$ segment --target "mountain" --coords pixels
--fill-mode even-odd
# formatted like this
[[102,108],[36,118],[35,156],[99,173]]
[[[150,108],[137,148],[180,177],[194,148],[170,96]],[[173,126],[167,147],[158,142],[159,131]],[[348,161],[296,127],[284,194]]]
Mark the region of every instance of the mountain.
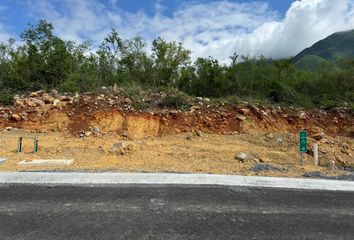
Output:
[[[329,36],[324,39],[317,42],[310,47],[305,49],[293,58],[292,61],[298,66],[302,68],[313,69],[319,66],[330,64],[328,63],[336,64],[339,59],[347,57],[354,57],[354,29],[349,31],[339,32],[335,33]],[[311,66],[306,66],[307,63]]]
[[321,57],[314,55],[307,55],[305,56],[295,63],[295,66],[304,70],[312,71],[316,71],[320,69],[328,68],[333,67],[333,64],[329,61]]

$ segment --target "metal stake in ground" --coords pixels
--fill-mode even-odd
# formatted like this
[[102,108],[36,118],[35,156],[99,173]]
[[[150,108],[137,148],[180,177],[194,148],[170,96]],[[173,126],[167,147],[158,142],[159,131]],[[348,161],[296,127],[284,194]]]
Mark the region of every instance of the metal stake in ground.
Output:
[[304,153],[306,153],[308,149],[307,148],[307,131],[300,131],[299,136],[299,150],[301,154],[301,165],[304,166]]
[[38,151],[38,141],[35,137],[34,139],[34,153],[37,153]]
[[22,152],[23,144],[23,137],[19,137],[18,141],[18,145],[17,152]]

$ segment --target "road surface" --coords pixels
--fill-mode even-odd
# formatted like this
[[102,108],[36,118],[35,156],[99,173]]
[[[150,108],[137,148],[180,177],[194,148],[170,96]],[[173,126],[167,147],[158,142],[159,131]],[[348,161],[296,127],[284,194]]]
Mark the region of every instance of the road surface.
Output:
[[332,192],[239,187],[207,186],[127,185],[85,187],[73,186],[52,187],[48,186],[0,185],[0,239],[31,239],[35,240],[46,239],[182,239],[326,239],[354,239],[354,192]]

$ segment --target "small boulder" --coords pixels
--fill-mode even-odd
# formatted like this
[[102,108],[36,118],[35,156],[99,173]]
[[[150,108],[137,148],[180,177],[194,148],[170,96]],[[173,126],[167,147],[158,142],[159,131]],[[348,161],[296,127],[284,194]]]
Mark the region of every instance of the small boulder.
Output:
[[30,92],[30,97],[38,97],[39,96],[38,92],[32,92],[31,94]]
[[237,114],[236,119],[240,121],[245,121],[246,119],[246,117],[242,115],[238,115]]
[[242,152],[238,154],[238,156],[237,154],[235,158],[240,161],[243,162],[247,161],[248,157],[249,156],[245,153]]
[[86,136],[84,137],[88,137],[92,135],[92,132],[90,131],[86,131],[84,135]]
[[202,132],[200,130],[196,130],[195,132],[196,136],[201,137],[202,137]]
[[60,100],[56,99],[54,99],[53,103],[53,107],[58,108],[59,106]]
[[57,98],[59,95],[57,90],[55,89],[53,89],[53,91],[52,89],[50,93],[52,97]]
[[129,139],[130,137],[128,132],[124,131],[121,135],[124,139],[125,138]]
[[35,106],[44,106],[45,104],[45,102],[39,99],[34,98],[30,100],[35,103]]
[[18,107],[24,107],[25,105],[24,101],[21,99],[17,98],[14,103],[15,106]]
[[350,155],[350,153],[347,149],[343,148],[342,147],[341,151],[343,154]]
[[93,127],[92,129],[91,127],[91,132],[95,135],[97,136],[98,135],[102,132],[101,131],[99,127]]
[[20,115],[18,114],[13,114],[11,115],[11,119],[12,119],[16,121],[20,121],[21,119]]
[[132,151],[136,150],[135,149],[135,145],[131,144],[128,144],[125,148],[125,150]]
[[271,139],[275,138],[274,137],[274,134],[273,133],[269,133],[268,135],[267,133],[267,137]]
[[52,104],[54,100],[54,98],[48,94],[44,93],[46,94],[43,94],[42,99],[45,104]]
[[311,138],[316,139],[314,140],[321,141],[319,140],[323,139],[324,135],[323,133],[319,133],[319,134],[312,135]]
[[237,112],[243,115],[246,115],[250,113],[250,110],[246,108],[240,108],[242,109],[238,109]]
[[27,101],[27,106],[30,107],[36,107],[36,103],[34,101],[30,100]]
[[61,101],[68,102],[73,102],[73,98],[69,96],[61,96],[60,99]]
[[117,148],[121,148],[125,147],[125,146],[124,142],[117,142],[113,144],[113,147]]
[[304,120],[305,120],[307,116],[305,112],[301,112],[299,115],[299,119]]

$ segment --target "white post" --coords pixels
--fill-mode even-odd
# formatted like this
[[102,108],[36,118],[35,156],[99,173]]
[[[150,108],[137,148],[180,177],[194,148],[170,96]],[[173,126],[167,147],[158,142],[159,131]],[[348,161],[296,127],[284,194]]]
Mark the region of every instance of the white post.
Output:
[[332,160],[330,161],[329,162],[329,170],[331,171],[335,171],[337,169],[335,163],[335,162],[336,161]]
[[316,143],[314,143],[313,150],[314,158],[314,162],[315,166],[318,166],[319,163],[318,158],[318,144]]

